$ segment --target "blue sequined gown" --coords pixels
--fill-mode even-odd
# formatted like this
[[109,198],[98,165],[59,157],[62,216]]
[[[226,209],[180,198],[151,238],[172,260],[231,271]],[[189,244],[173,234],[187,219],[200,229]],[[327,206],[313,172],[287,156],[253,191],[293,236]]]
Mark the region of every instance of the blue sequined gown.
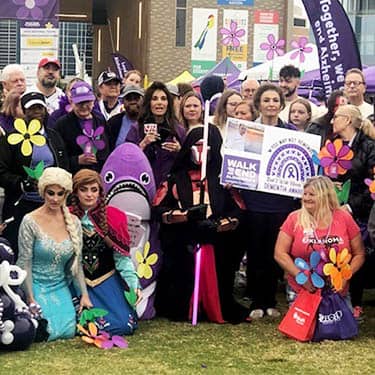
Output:
[[[42,315],[48,322],[47,329],[49,333],[48,341],[59,339],[71,338],[75,335],[76,325],[76,314],[72,301],[72,297],[69,289],[69,285],[72,278],[70,270],[73,256],[73,247],[71,239],[68,238],[61,242],[57,242],[42,231],[30,213],[24,217],[21,224],[19,234],[19,258],[17,264],[28,272],[28,277],[25,282],[24,286],[26,293],[32,288],[34,299],[42,307]],[[80,224],[78,218],[74,217],[74,223],[77,227],[80,239],[82,237]],[[79,285],[83,279],[83,272],[80,276]]]

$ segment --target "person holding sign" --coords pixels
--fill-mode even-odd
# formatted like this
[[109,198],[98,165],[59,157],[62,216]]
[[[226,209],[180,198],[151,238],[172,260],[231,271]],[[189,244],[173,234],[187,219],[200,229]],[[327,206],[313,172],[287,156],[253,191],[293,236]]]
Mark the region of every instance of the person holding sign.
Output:
[[[276,294],[278,277],[281,277],[281,271],[274,260],[274,248],[279,228],[289,213],[297,208],[297,202],[294,198],[258,191],[242,190],[241,193],[247,209],[244,227],[248,237],[247,256],[247,292],[252,301],[249,318],[254,319],[262,318],[265,314],[271,317],[277,317],[281,314],[276,308]],[[256,121],[263,124],[276,127],[291,128],[279,119],[279,114],[285,105],[285,99],[280,87],[267,83],[260,86],[254,97],[254,105],[260,116]]]

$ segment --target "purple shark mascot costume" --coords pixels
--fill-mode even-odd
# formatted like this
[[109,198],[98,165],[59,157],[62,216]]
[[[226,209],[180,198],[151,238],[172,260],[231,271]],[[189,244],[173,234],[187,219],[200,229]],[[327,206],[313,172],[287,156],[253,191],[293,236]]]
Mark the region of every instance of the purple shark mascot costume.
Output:
[[151,203],[156,192],[156,188],[152,169],[146,157],[140,148],[132,143],[124,143],[116,148],[110,155],[104,165],[101,173],[106,194],[106,204],[115,207],[126,213],[128,219],[129,233],[131,238],[130,253],[139,277],[143,292],[143,297],[136,309],[139,319],[152,319],[155,315],[154,305],[156,282],[161,263],[161,253],[157,230],[157,224],[151,222]]

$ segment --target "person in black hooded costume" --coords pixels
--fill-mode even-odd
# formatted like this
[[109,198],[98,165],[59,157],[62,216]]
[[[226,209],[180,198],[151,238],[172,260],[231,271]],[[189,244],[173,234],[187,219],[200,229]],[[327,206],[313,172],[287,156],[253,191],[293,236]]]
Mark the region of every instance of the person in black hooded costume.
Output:
[[[232,295],[235,272],[238,268],[243,252],[239,239],[241,210],[230,190],[224,188],[218,183],[222,159],[220,152],[222,140],[219,130],[215,126],[209,125],[207,169],[204,204],[199,204],[200,192],[201,153],[203,137],[203,126],[198,126],[191,129],[175,161],[168,179],[159,190],[154,201],[155,212],[161,222],[160,236],[163,253],[163,266],[159,279],[156,301],[157,313],[173,320],[187,320],[189,316],[191,298],[194,287],[194,255],[197,244],[201,245],[210,244],[214,254],[201,271],[201,280],[207,276],[211,283],[206,291],[200,290],[211,301],[206,305],[203,297],[202,304],[208,319],[218,323],[229,321],[233,323],[243,321],[246,315],[246,310],[235,302]],[[212,312],[211,307],[217,310]]]

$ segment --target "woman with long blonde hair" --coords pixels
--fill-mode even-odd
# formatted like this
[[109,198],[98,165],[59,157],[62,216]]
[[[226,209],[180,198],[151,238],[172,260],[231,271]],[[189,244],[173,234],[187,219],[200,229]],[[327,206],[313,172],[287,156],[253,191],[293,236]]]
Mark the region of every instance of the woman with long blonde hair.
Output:
[[[299,257],[309,262],[310,254],[314,251],[325,251],[327,255],[331,247],[337,247],[339,251],[347,248],[352,257],[350,264],[353,274],[359,270],[364,261],[364,248],[359,228],[350,214],[339,206],[333,182],[326,176],[317,176],[308,180],[305,184],[302,199],[302,207],[290,214],[281,227],[275,247],[275,259],[287,274],[287,299],[289,303],[293,302],[299,292],[304,288],[313,294],[315,288],[309,279],[301,286],[295,281],[295,277],[301,270],[294,264],[294,260]],[[339,291],[345,296],[348,291],[348,286],[344,283],[343,288]]]
[[48,341],[65,338],[71,338],[75,335],[76,327],[76,313],[72,300],[69,285],[73,279],[80,290],[80,312],[84,308],[91,308],[92,304],[88,295],[84,279],[81,262],[82,234],[81,226],[78,218],[71,214],[66,206],[66,198],[72,190],[72,181],[71,174],[61,168],[51,167],[45,169],[38,182],[39,195],[45,199],[43,205],[25,216],[22,221],[19,232],[19,258],[16,264],[27,271],[27,277],[23,286],[29,304],[40,305],[43,316],[48,322],[47,329],[49,335]]
[[[369,218],[369,214],[372,207],[373,203],[368,186],[364,183],[365,179],[373,180],[375,168],[375,128],[369,119],[363,119],[360,111],[357,106],[349,104],[340,106],[335,113],[331,121],[336,139],[341,139],[343,143],[349,146],[353,153],[353,157],[351,160],[351,167],[343,174],[334,179],[336,185],[341,188],[345,182],[350,181],[350,190],[348,202],[344,206],[352,215],[361,228],[364,240],[368,238],[367,233],[367,225]],[[355,316],[360,321],[362,313],[362,298],[365,281],[363,277],[362,270],[352,279],[350,292]]]

